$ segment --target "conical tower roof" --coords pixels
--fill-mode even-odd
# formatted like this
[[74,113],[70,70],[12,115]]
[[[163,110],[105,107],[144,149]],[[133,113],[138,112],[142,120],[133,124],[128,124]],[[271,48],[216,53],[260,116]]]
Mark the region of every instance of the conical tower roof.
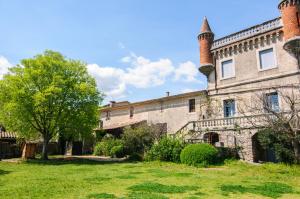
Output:
[[204,17],[204,18],[200,32],[201,33],[212,32],[210,26],[208,22],[207,17]]

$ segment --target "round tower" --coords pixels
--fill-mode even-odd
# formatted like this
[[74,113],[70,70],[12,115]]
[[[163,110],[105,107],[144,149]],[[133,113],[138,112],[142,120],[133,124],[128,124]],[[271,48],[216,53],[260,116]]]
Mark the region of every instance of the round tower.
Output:
[[282,18],[284,35],[285,44],[284,45],[284,49],[291,52],[295,54],[299,62],[300,42],[300,1],[298,0],[280,0],[280,2],[278,8],[280,9]]
[[213,60],[213,56],[211,52],[211,48],[214,40],[214,33],[212,32],[207,19],[205,16],[201,29],[199,36],[198,34],[198,39],[200,47],[200,66],[199,71],[205,75],[208,76],[214,69]]

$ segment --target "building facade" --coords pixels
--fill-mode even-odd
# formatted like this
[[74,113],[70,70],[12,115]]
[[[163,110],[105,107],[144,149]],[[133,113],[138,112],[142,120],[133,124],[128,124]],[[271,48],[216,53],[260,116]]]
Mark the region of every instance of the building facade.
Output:
[[149,124],[159,124],[164,126],[166,132],[171,133],[175,133],[186,124],[191,121],[198,121],[201,111],[201,107],[200,105],[206,95],[206,91],[199,91],[177,95],[169,96],[169,94],[165,97],[136,103],[122,102],[117,103],[113,102],[101,109],[101,125],[102,129],[106,130],[112,133],[117,135],[121,133],[123,127],[134,125],[145,122]]
[[207,90],[162,98],[138,103],[114,103],[102,109],[101,114],[102,127],[106,130],[120,128],[143,121],[155,124],[165,124],[170,135],[180,137],[191,142],[207,142],[220,147],[239,148],[239,156],[246,161],[266,161],[272,159],[270,152],[262,152],[258,150],[256,134],[259,129],[253,122],[259,124],[263,120],[264,112],[262,103],[266,102],[273,112],[288,112],[289,106],[282,95],[299,94],[300,76],[299,64],[300,40],[300,0],[281,0],[278,7],[282,16],[277,18],[246,29],[219,39],[214,40],[215,36],[206,18],[204,20],[198,38],[200,49],[200,66],[199,71],[207,77],[208,86]]

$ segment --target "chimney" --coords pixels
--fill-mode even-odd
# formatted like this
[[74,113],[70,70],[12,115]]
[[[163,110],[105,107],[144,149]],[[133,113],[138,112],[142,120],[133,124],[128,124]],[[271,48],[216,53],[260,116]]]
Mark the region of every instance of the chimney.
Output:
[[114,101],[110,101],[110,107],[113,107],[116,102]]
[[170,92],[168,90],[166,93],[166,97],[169,97],[170,96]]

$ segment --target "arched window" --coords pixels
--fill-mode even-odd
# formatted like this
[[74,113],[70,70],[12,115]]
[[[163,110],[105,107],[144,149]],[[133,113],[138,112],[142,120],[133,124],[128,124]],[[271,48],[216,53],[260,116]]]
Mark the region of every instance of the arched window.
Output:
[[203,138],[205,143],[207,143],[213,145],[215,145],[218,141],[219,143],[219,135],[217,133],[211,132],[210,133],[206,133]]

